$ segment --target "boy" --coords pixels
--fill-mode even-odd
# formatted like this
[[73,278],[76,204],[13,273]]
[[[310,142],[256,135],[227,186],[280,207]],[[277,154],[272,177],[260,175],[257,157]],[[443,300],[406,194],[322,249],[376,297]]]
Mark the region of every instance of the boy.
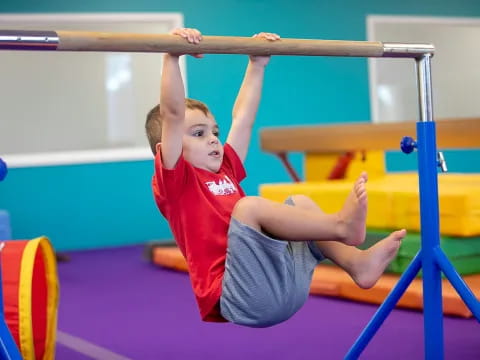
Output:
[[[306,301],[314,267],[325,258],[329,258],[347,271],[356,283],[364,289],[373,286],[391,260],[395,257],[406,230],[396,231],[369,249],[362,251],[354,247],[364,242],[367,205],[366,174],[362,173],[356,181],[341,211],[336,214],[324,214],[310,198],[299,195],[290,197],[284,205],[258,197],[246,197],[239,184],[246,175],[242,164],[246,156],[253,124],[260,99],[265,67],[269,61],[269,56],[250,56],[246,72],[232,112],[232,124],[224,148],[218,138],[218,126],[207,106],[196,100],[186,99],[178,62],[180,54],[166,54],[164,58],[161,85],[160,105],[151,110],[147,118],[146,128],[151,148],[155,156],[155,173],[152,183],[156,204],[169,223],[176,241],[188,264],[191,281],[203,321],[226,321],[253,327],[266,327],[285,321],[295,313]],[[176,29],[172,33],[195,45],[201,41],[200,31],[193,29]],[[261,33],[256,36],[261,41],[279,41],[278,34]]]

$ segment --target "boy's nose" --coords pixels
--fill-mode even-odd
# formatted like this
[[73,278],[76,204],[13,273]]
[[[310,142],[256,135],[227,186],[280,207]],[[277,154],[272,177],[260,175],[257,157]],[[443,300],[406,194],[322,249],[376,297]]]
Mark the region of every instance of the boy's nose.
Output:
[[213,138],[212,136],[209,142],[210,144],[214,144],[218,143],[218,139],[215,135]]

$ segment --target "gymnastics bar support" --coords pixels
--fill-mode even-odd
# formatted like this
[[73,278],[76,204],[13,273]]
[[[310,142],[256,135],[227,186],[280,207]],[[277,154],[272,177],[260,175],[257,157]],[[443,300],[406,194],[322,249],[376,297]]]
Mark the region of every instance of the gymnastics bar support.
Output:
[[357,359],[360,355],[410,283],[421,268],[423,269],[424,332],[425,359],[444,360],[444,355],[442,292],[441,271],[443,271],[474,316],[480,321],[480,303],[456,271],[440,247],[438,184],[437,170],[440,165],[436,145],[436,138],[435,123],[433,119],[433,110],[431,80],[431,54],[426,54],[420,58],[416,58],[420,116],[420,120],[417,124],[417,141],[420,203],[421,227],[421,249],[400,279],[347,354],[345,359]]
[[426,53],[433,53],[434,47],[430,44],[409,44],[360,41],[326,40],[291,39],[281,39],[277,41],[270,41],[259,38],[215,36],[204,36],[201,42],[197,44],[189,43],[179,36],[164,34],[111,33],[105,32],[71,31],[0,30],[0,50],[74,51],[119,52],[161,52],[191,54],[237,54],[260,55],[338,56],[347,57],[398,57],[417,58]]

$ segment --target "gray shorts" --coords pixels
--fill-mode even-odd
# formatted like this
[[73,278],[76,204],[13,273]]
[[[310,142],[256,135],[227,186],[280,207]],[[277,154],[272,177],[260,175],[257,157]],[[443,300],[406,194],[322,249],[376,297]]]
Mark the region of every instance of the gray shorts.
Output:
[[[324,257],[314,242],[296,242],[279,240],[268,236],[232,218],[229,226],[227,252],[220,304],[221,313],[224,318],[233,323],[253,327],[267,327],[285,321],[298,311],[307,300],[314,268]],[[293,201],[289,198],[286,203],[293,205]]]

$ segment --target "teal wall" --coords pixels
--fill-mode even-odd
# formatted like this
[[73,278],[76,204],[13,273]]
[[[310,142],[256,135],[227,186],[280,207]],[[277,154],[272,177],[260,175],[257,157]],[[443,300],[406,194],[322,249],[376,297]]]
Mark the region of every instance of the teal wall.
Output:
[[[151,197],[150,184],[152,165],[149,161],[35,168],[11,169],[7,178],[0,186],[0,208],[8,210],[11,215],[14,238],[30,238],[43,234],[48,236],[58,250],[65,250],[119,245],[169,237],[170,233],[165,222],[158,213]],[[186,26],[199,28],[206,35],[248,36],[259,31],[273,31],[290,38],[304,38],[366,40],[366,16],[372,14],[472,17],[480,17],[480,2],[476,0],[423,0],[386,1],[382,0],[346,1],[226,0],[205,1],[191,0],[85,0],[79,1],[53,0],[35,1],[1,0],[0,13],[153,12],[183,12]],[[279,162],[273,156],[260,152],[257,133],[260,127],[353,121],[366,121],[370,120],[367,65],[366,59],[290,57],[275,57],[268,66],[263,100],[260,108],[251,149],[246,165],[249,175],[243,184],[247,194],[256,194],[260,183],[284,181],[290,180]],[[246,57],[237,55],[206,55],[203,60],[188,58],[188,73],[189,95],[204,101],[211,106],[225,137],[230,119],[231,108],[246,64]],[[393,170],[415,169],[414,155],[406,159],[404,155],[390,154],[389,167]],[[478,152],[454,153],[453,157],[476,167],[479,172]],[[449,163],[450,168],[459,171],[470,171],[471,167]],[[296,167],[300,166],[300,155],[294,157]]]

